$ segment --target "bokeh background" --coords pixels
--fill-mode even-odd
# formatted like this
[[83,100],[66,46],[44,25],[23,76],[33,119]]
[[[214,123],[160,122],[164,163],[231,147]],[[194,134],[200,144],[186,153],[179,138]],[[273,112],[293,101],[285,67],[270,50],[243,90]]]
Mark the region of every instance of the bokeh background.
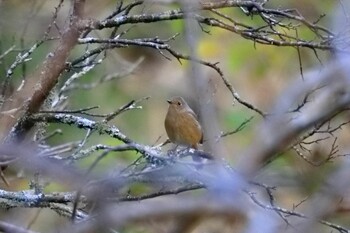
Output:
[[[108,74],[127,72],[134,64],[141,62],[130,75],[100,84],[96,88],[87,90],[76,90],[68,95],[68,109],[76,109],[97,105],[101,108],[91,111],[95,113],[109,113],[130,101],[149,96],[149,99],[141,102],[142,109],[137,109],[123,113],[111,122],[127,135],[139,143],[150,145],[155,145],[163,142],[167,139],[164,127],[164,120],[168,105],[166,99],[176,95],[184,96],[195,110],[196,101],[188,74],[189,65],[187,61],[179,62],[168,54],[170,61],[152,48],[129,47],[109,50],[105,61],[79,79],[77,83],[84,84],[92,83]],[[295,48],[260,45],[227,31],[221,29],[205,27],[210,33],[201,32],[197,50],[201,59],[212,62],[218,62],[225,75],[243,99],[267,113],[278,97],[293,80],[302,79],[298,57],[298,52]],[[6,72],[20,50],[29,48],[42,37],[51,19],[57,1],[31,0],[1,0],[0,5],[0,54],[15,44],[15,49],[0,64],[0,81]],[[208,80],[220,130],[224,132],[233,130],[245,120],[254,115],[253,119],[242,131],[222,139],[226,154],[220,155],[234,165],[244,149],[250,144],[256,128],[261,119],[257,114],[235,102],[220,78],[212,69],[203,66],[201,69]],[[271,176],[271,182],[278,185],[282,203],[288,208],[297,200],[308,195],[310,189],[317,187],[321,181],[320,174],[331,167],[313,168],[295,156],[293,152],[286,152],[285,156],[281,157],[273,163],[263,172],[262,176]],[[188,53],[184,33],[184,22],[179,20],[156,23],[122,26],[118,31],[129,30],[123,38],[157,37],[164,39],[180,33],[178,37],[170,43],[173,48],[182,53]],[[286,0],[284,1],[269,1],[268,6],[275,8],[285,8],[296,9],[309,21],[315,21],[323,14],[320,24],[326,27],[331,27],[333,10],[339,2],[331,0]],[[13,89],[17,88],[23,78],[32,72],[55,47],[56,39],[45,43],[36,50],[24,67],[18,68],[13,77]],[[327,63],[331,57],[330,51],[317,51],[320,62],[311,49],[300,48],[302,68],[305,73],[310,69],[322,69],[323,64]],[[62,134],[50,139],[49,145],[57,145],[71,141],[80,141],[85,137],[85,131],[62,125],[50,125],[48,132],[60,127]],[[101,162],[98,171],[103,172],[109,169],[122,168],[139,156],[132,152],[122,152],[108,157]],[[115,1],[105,0],[101,1],[87,0],[86,17],[91,18],[102,19],[115,8]],[[58,225],[67,220],[58,218],[52,211],[46,211],[38,217],[47,220],[35,222],[32,230],[49,231],[53,225]],[[263,22],[257,17],[247,16],[239,7],[223,11],[238,21],[253,25],[259,25]],[[142,7],[133,9],[131,13],[154,12],[167,9],[175,9],[179,6],[175,4],[160,4],[148,0]],[[8,174],[12,190],[20,190],[28,188],[28,176],[9,170]],[[86,147],[100,143],[113,146],[121,143],[107,136],[95,134],[88,140]],[[22,209],[11,211],[17,218],[29,223],[38,210]],[[68,0],[59,14],[57,25],[63,27],[67,20],[69,5]],[[293,190],[293,176],[303,176],[306,184]],[[47,191],[65,191],[66,187],[51,182],[46,188]],[[72,61],[86,49],[86,45],[80,45],[71,54]],[[74,71],[64,73],[57,85],[58,89]],[[94,158],[95,154],[79,163],[78,166],[86,167]],[[300,30],[299,35],[313,39],[313,35],[307,30]],[[107,32],[96,31],[92,35],[99,37],[108,37]],[[279,183],[282,174],[288,176],[290,183]],[[139,193],[143,192],[145,187],[136,187],[132,192]],[[10,214],[1,210],[3,218],[11,219]],[[50,37],[58,36],[58,30],[53,30]],[[317,145],[321,152],[323,145]],[[340,140],[348,140],[347,135]],[[145,232],[142,230],[129,232]]]

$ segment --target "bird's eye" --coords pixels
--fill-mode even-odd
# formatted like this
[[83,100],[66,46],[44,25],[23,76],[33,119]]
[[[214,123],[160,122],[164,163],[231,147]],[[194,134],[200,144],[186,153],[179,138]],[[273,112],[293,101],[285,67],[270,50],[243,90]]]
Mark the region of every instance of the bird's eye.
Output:
[[181,102],[178,102],[177,105],[180,106],[181,106]]

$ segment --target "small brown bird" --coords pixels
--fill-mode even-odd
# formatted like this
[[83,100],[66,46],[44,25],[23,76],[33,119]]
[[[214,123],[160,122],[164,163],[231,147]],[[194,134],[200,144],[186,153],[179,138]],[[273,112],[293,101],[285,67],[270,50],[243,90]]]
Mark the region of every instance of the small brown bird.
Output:
[[167,114],[165,120],[165,128],[170,141],[174,143],[179,145],[183,145],[191,147],[198,150],[198,144],[202,142],[203,138],[203,134],[201,126],[197,119],[197,117],[193,110],[191,109],[182,97],[174,97],[170,100],[167,100],[169,106]]

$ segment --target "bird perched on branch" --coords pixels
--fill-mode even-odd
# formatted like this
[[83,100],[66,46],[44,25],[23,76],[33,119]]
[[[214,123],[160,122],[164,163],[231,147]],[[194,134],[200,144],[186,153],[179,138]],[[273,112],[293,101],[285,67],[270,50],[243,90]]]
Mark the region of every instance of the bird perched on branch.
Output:
[[188,146],[195,149],[198,149],[198,144],[203,141],[203,134],[201,126],[197,119],[197,117],[193,110],[189,107],[185,100],[181,97],[173,97],[172,99],[168,100],[169,106],[167,114],[165,120],[165,128],[168,136],[171,142],[180,145]]

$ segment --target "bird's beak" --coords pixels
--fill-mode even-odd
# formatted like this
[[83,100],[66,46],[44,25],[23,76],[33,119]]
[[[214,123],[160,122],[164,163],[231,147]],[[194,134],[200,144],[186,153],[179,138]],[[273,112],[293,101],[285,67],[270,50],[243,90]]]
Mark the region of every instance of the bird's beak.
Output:
[[171,100],[167,100],[167,101],[170,105],[172,102]]

